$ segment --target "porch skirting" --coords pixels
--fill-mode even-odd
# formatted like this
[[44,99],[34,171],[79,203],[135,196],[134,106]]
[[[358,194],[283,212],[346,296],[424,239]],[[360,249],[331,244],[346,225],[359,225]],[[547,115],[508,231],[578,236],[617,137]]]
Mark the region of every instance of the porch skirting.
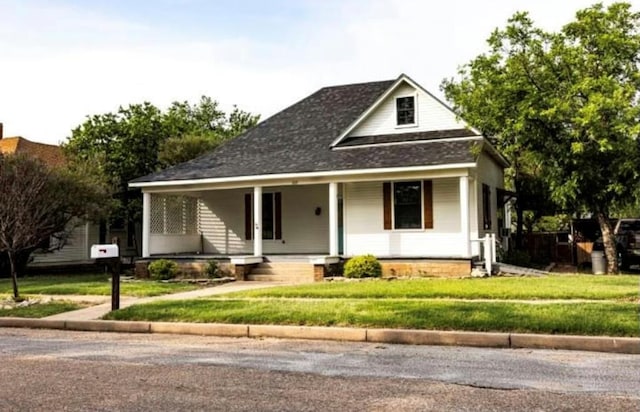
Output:
[[381,258],[380,261],[382,268],[382,275],[384,278],[395,277],[438,277],[449,278],[466,277],[470,276],[472,265],[470,259],[413,259],[391,258],[387,259]]
[[[240,281],[254,280],[281,281],[299,283],[323,281],[326,276],[341,276],[343,264],[347,259],[310,257],[304,256],[280,256],[264,257],[264,262],[258,263],[252,260],[243,261],[237,258],[218,256],[204,256],[192,257],[163,255],[138,260],[135,266],[137,278],[149,278],[147,266],[154,260],[161,259],[167,259],[175,261],[180,267],[181,277],[190,278],[204,277],[204,268],[209,260],[216,260],[222,276],[234,277]],[[416,258],[397,258],[378,258],[382,268],[382,278],[399,277],[444,277],[454,278],[471,276],[472,263],[470,259]]]

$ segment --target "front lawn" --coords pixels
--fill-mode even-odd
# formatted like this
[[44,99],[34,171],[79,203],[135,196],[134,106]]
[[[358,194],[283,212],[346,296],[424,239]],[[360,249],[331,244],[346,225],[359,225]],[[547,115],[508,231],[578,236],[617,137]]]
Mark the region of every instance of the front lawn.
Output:
[[471,299],[524,299],[528,300],[545,299],[629,300],[640,300],[640,276],[634,275],[605,276],[583,275],[550,275],[542,277],[508,277],[445,279],[438,278],[405,280],[349,282],[331,282],[308,284],[291,287],[280,287],[243,292],[230,295],[236,297],[312,298],[334,299],[398,298],[409,299],[440,298]]
[[11,317],[34,318],[41,318],[54,315],[60,313],[76,310],[86,306],[79,304],[67,301],[52,301],[54,302],[40,303],[24,307],[18,307],[10,309],[0,309],[0,317]]
[[[106,274],[81,274],[77,275],[36,276],[21,278],[18,281],[20,295],[44,294],[57,295],[111,295],[111,289],[110,276]],[[120,289],[122,295],[141,297],[154,296],[191,290],[198,288],[197,285],[182,283],[166,283],[149,280],[121,282]],[[0,279],[0,294],[12,295],[11,279]]]
[[620,336],[640,336],[639,276],[547,276],[535,278],[452,279],[379,280],[325,283],[263,289],[195,300],[175,301],[161,301],[143,305],[137,305],[107,314],[107,319],[126,320],[255,324],[269,324],[453,330]]

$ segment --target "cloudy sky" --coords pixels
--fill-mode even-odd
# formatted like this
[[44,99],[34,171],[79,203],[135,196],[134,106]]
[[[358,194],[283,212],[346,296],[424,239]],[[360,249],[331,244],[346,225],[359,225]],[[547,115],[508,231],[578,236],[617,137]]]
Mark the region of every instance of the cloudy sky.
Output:
[[[60,144],[87,115],[115,111],[121,105],[148,101],[163,108],[176,100],[196,101],[202,95],[212,96],[226,109],[234,104],[265,118],[324,86],[395,78],[404,72],[438,96],[442,78],[454,76],[458,67],[486,49],[485,40],[495,27],[502,27],[513,12],[527,10],[539,25],[548,29],[557,29],[573,18],[576,10],[590,6],[596,0],[423,0],[32,0],[0,0],[0,122],[4,123],[4,136],[20,135],[35,141]],[[638,10],[640,0],[632,0]]]

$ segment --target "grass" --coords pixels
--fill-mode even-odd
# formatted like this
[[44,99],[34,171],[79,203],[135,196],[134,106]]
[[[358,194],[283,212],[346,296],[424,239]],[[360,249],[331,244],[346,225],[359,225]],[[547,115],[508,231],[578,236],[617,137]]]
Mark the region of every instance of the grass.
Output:
[[41,318],[82,308],[84,305],[66,301],[54,301],[56,302],[42,303],[25,307],[21,307],[10,309],[0,309],[0,317],[11,317],[34,318]]
[[515,332],[623,336],[640,336],[640,278],[636,276],[595,276],[566,275],[529,278],[449,279],[429,279],[324,283],[263,289],[235,293],[203,299],[180,301],[163,301],[134,306],[108,314],[109,319],[130,320],[330,326]]
[[470,299],[514,299],[518,300],[555,299],[622,300],[636,300],[640,298],[640,277],[631,275],[607,276],[579,275],[554,275],[542,277],[507,277],[452,279],[421,279],[394,281],[341,282],[309,284],[291,287],[280,287],[236,293],[228,296],[239,297],[306,298],[341,299],[393,298],[412,299],[439,298]]
[[[82,274],[78,275],[39,276],[20,278],[18,282],[19,291],[21,295],[39,294],[62,295],[111,295],[111,289],[110,276],[106,274]],[[130,282],[121,282],[120,289],[122,295],[141,297],[154,296],[191,290],[198,288],[197,285],[182,283],[165,283],[149,280]],[[0,294],[11,295],[12,291],[10,279],[0,279]]]
[[188,301],[164,301],[130,307],[108,314],[107,319],[124,320],[168,321],[256,324],[275,324],[321,326],[353,326],[360,327],[515,332],[592,335],[627,336],[639,336],[638,305],[631,303],[580,303],[570,304],[548,303],[471,302],[406,299],[334,299],[308,300],[272,299],[268,300],[252,299],[235,299],[225,300],[208,298]]

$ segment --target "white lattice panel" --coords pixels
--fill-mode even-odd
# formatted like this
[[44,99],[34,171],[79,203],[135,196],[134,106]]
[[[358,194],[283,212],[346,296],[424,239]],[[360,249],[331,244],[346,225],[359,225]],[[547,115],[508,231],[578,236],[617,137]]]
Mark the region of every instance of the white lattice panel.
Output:
[[180,196],[173,196],[151,195],[150,231],[154,234],[197,234],[198,217],[197,210],[197,199]]

